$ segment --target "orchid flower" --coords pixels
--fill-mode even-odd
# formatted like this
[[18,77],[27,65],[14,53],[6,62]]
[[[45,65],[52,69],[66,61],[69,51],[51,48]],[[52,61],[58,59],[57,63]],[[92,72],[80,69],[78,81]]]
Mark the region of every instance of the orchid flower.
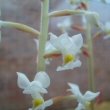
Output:
[[26,94],[30,94],[32,96],[33,100],[33,106],[35,109],[36,110],[40,108],[42,108],[41,110],[45,109],[45,107],[50,106],[52,104],[52,100],[51,99],[46,101],[45,102],[41,94],[43,94],[47,93],[47,90],[45,90],[49,87],[50,83],[50,79],[47,73],[46,73],[42,71],[43,72],[38,72],[35,76],[34,80],[30,82],[29,80],[23,73],[17,72],[18,76],[18,80],[17,81],[18,85],[22,90],[23,88],[23,93]]
[[89,106],[91,101],[95,99],[100,93],[101,92],[96,92],[96,93],[89,91],[87,91],[84,95],[81,93],[79,88],[78,85],[70,83],[67,84],[70,86],[69,92],[70,90],[74,95],[78,102],[79,103],[75,110],[86,110]]
[[57,52],[61,53],[61,54],[63,58],[63,64],[57,68],[57,71],[67,70],[69,69],[73,69],[77,67],[80,67],[81,65],[81,63],[79,59],[78,55],[80,52],[80,50],[83,45],[83,39],[81,35],[81,34],[76,35],[71,37],[69,37],[67,33],[65,33],[61,35],[58,37],[55,35],[51,33],[50,34],[50,39],[49,41],[53,47],[57,50]]
[[[51,40],[47,41],[45,48],[44,58],[48,60],[47,61],[48,64],[50,59],[51,61],[52,57],[59,56],[59,55],[61,56],[62,54],[63,64],[57,68],[57,71],[67,70],[69,69],[73,69],[77,67],[80,67],[81,66],[81,62],[80,62],[78,54],[80,53],[80,50],[83,45],[83,39],[81,35],[81,34],[76,35],[71,37],[69,37],[67,33],[65,33],[61,35],[58,37],[55,35],[51,33],[50,34],[50,39]],[[38,48],[39,43],[37,39],[37,42],[35,39],[35,41]]]

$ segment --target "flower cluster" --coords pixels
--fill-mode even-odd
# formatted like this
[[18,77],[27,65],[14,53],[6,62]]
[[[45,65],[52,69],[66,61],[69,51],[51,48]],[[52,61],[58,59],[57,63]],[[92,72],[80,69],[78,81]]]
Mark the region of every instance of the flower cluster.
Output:
[[51,105],[53,102],[51,99],[46,101],[45,102],[42,95],[48,93],[47,88],[49,87],[50,83],[50,79],[47,73],[43,72],[38,72],[35,76],[34,80],[30,82],[29,80],[23,73],[17,72],[18,76],[18,80],[17,81],[18,85],[22,90],[23,88],[23,93],[26,94],[30,94],[32,96],[33,102],[33,106],[34,110],[39,110],[39,109],[43,110],[47,107]]
[[[52,105],[53,104],[55,100],[50,99],[45,101],[43,96],[48,93],[47,89],[50,85],[50,79],[48,75],[45,71],[45,63],[50,65],[50,61],[55,57],[59,57],[59,55],[62,59],[62,62],[60,66],[58,66],[56,70],[59,71],[67,70],[71,70],[75,68],[80,67],[82,63],[81,62],[79,58],[79,55],[81,52],[88,56],[88,64],[89,64],[88,68],[89,72],[89,76],[92,76],[92,78],[89,77],[88,80],[90,80],[90,87],[93,91],[93,87],[91,86],[94,81],[94,71],[92,43],[92,38],[91,34],[92,30],[93,27],[97,27],[101,29],[102,30],[95,35],[97,36],[102,34],[103,33],[107,35],[103,38],[105,39],[110,38],[110,22],[108,22],[104,25],[100,22],[99,18],[99,14],[97,12],[89,11],[88,4],[93,0],[66,0],[66,2],[70,5],[69,9],[51,12],[47,11],[49,10],[49,0],[41,0],[42,4],[41,15],[40,32],[33,28],[23,24],[14,22],[0,20],[0,30],[1,28],[1,27],[14,28],[24,32],[26,32],[39,36],[39,40],[33,40],[36,42],[37,46],[37,51],[39,52],[38,59],[38,66],[37,70],[41,72],[36,73],[35,77],[34,77],[33,81],[30,81],[25,74],[18,72],[17,73],[18,77],[17,82],[19,88],[23,89],[23,93],[26,94],[31,95],[32,99],[32,104],[33,104],[32,108],[29,108],[29,110],[43,110],[47,107]],[[78,103],[78,106],[74,109],[77,110],[88,110],[90,107],[91,101],[98,97],[100,93],[101,92],[96,92],[96,93],[89,91],[88,91],[83,95],[80,91],[78,85],[70,83],[68,83],[69,87],[70,87],[69,91],[71,91],[74,95],[74,96]],[[49,33],[49,40],[47,41],[48,34],[48,30],[49,18],[54,17],[60,17],[62,16],[69,16],[57,25],[57,27],[64,33],[59,36],[54,35],[53,33]],[[67,33],[70,29],[75,29],[82,32],[82,31],[86,31],[85,34],[86,32],[87,45],[85,44],[84,46],[83,38],[81,34],[78,34],[70,37]],[[80,15],[82,21],[81,26],[77,23],[75,24],[72,19],[73,15]],[[110,3],[110,0],[95,0],[104,3]],[[1,30],[0,31],[0,42],[1,40]],[[82,49],[82,47],[86,47],[86,50]],[[1,10],[0,12],[0,17],[1,15]],[[39,44],[40,41],[40,46]]]

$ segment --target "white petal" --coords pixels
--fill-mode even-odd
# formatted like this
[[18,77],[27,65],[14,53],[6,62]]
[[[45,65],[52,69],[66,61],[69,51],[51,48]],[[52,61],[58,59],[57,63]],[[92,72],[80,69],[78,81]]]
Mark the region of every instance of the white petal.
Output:
[[24,89],[23,93],[26,94],[35,94],[36,92],[41,93],[47,93],[47,90],[43,88],[41,84],[37,81],[33,81],[30,83],[30,87],[29,85],[28,87]]
[[72,42],[69,37],[67,33],[65,33],[61,35],[55,39],[51,40],[53,39],[50,39],[50,43],[56,48],[61,51],[64,51],[72,46]]
[[80,102],[77,107],[76,106],[75,110],[85,110],[84,104],[83,106]]
[[59,52],[49,41],[46,43],[45,54],[46,54],[59,53]]
[[100,93],[101,92],[94,93],[90,91],[88,91],[84,94],[84,98],[86,101],[90,101],[96,98]]
[[47,88],[50,84],[50,79],[47,73],[42,71],[43,72],[39,72],[35,75],[35,79],[33,80],[39,81],[42,85],[42,87]]
[[73,93],[75,97],[79,99],[80,98],[82,98],[82,95],[78,86],[78,85],[72,83],[68,83],[68,84],[70,87],[70,89],[69,90]]
[[24,89],[30,85],[30,81],[28,79],[23,73],[17,72],[18,77],[17,82],[18,86],[23,89]]
[[51,33],[49,33],[50,37],[50,40],[56,40],[54,39],[58,38],[55,34]]
[[58,46],[59,44],[58,48],[61,48],[63,52],[63,49],[67,49],[71,47],[72,45],[72,40],[71,42],[70,38],[67,33],[65,33],[63,34],[58,37],[59,42],[60,43],[56,42]]
[[45,107],[51,106],[53,104],[53,100],[51,99],[48,100],[44,102]]
[[61,71],[66,70],[73,69],[77,67],[80,67],[81,65],[81,61],[79,60],[74,61],[76,62],[71,62],[66,64],[62,66],[57,67],[57,71]]
[[80,49],[83,45],[83,38],[81,34],[78,34],[73,36],[72,37],[73,44],[74,42],[78,49]]

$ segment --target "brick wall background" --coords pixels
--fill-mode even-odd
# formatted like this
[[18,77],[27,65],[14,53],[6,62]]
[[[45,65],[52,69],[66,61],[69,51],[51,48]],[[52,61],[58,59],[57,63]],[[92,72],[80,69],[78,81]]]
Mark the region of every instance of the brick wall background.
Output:
[[[36,72],[36,55],[37,57],[36,45],[34,41],[30,36],[33,36],[26,33],[23,33],[19,31],[12,29],[2,29],[2,40],[0,44],[0,110],[25,110],[31,106],[31,97],[22,94],[22,90],[18,88],[16,81],[17,80],[17,76],[16,72],[19,71],[19,72],[23,72],[32,80]],[[40,20],[40,0],[1,0],[0,2],[2,10],[2,15],[1,19],[23,23],[33,27],[39,30]],[[47,70],[51,78],[51,85],[49,88],[49,94],[45,97],[48,98],[56,96],[69,94],[70,93],[66,92],[67,87],[68,89],[67,82],[73,82],[79,84],[83,92],[88,89],[87,88],[87,71],[86,58],[83,56],[81,56],[82,63],[82,67],[76,69],[72,71],[67,71],[59,73],[55,72],[55,68],[61,61],[62,60],[57,60],[52,62],[52,65],[48,66],[47,65]],[[110,100],[110,88],[109,84],[110,80],[110,57],[109,59],[110,51],[110,40],[104,40],[101,36],[99,39],[94,42],[95,64],[96,80],[96,84],[97,90],[101,90],[102,91],[102,95],[101,99],[104,100]],[[101,19],[103,23],[108,20],[110,20],[110,15],[108,14],[110,9],[110,5],[106,5],[92,2],[91,7],[90,5],[91,10],[95,10],[100,13]],[[67,8],[68,6],[63,3],[65,1],[61,0],[59,3],[59,0],[52,0],[50,3],[50,10],[61,9]],[[50,31],[58,35],[60,35],[60,31],[56,28],[56,23],[63,18],[58,19],[60,18],[55,19],[55,18],[51,20],[50,21],[50,26],[49,31]],[[70,32],[70,36],[71,35],[78,33],[73,31],[74,32]]]

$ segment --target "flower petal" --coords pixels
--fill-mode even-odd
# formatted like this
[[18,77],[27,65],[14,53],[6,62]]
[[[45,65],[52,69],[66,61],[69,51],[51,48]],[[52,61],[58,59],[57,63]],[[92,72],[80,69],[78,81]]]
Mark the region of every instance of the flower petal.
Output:
[[74,61],[76,62],[71,62],[66,64],[62,66],[57,67],[57,71],[68,70],[69,69],[73,69],[77,67],[80,67],[81,65],[81,61],[79,60]]
[[79,88],[78,85],[72,83],[68,83],[68,84],[70,87],[70,89],[69,90],[73,93],[76,98],[80,98],[78,97],[82,98],[82,93],[81,93]]
[[58,38],[55,34],[51,33],[49,33],[50,37],[50,40],[56,40],[54,39]]
[[90,101],[96,98],[100,93],[101,92],[94,93],[90,91],[88,91],[84,94],[84,98],[86,101]]
[[47,73],[42,71],[43,72],[38,72],[35,76],[34,80],[39,81],[42,85],[42,87],[47,88],[50,84],[50,79]]
[[46,107],[51,106],[53,104],[53,100],[51,99],[48,100],[44,102],[45,106]]
[[79,50],[83,45],[83,38],[81,34],[77,34],[77,35],[72,36],[72,40],[76,45]]
[[30,87],[29,85],[28,87],[24,89],[23,93],[26,94],[36,94],[37,92],[40,93],[47,93],[47,90],[43,88],[41,84],[39,84],[41,83],[37,81],[33,81],[30,83]]
[[45,54],[49,54],[58,53],[60,52],[48,41],[47,41],[45,50]]
[[54,47],[63,52],[64,51],[71,47],[72,46],[72,42],[69,37],[67,33],[65,33],[61,35],[55,39],[50,39],[50,42]]
[[30,81],[28,79],[23,73],[17,72],[18,77],[17,82],[18,86],[23,89],[24,89],[30,85]]

